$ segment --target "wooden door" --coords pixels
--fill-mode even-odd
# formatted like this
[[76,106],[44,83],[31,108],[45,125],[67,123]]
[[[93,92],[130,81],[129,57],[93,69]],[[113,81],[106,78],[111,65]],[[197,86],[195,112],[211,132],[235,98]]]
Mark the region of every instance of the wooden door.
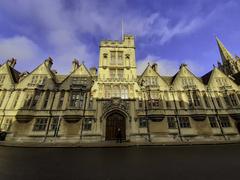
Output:
[[240,122],[237,122],[236,126],[239,134],[240,134]]
[[122,136],[122,140],[125,140],[126,139],[125,128],[126,130],[125,118],[120,114],[116,113],[111,115],[107,118],[106,123],[106,140],[116,140],[116,136],[118,128],[122,129],[121,130]]

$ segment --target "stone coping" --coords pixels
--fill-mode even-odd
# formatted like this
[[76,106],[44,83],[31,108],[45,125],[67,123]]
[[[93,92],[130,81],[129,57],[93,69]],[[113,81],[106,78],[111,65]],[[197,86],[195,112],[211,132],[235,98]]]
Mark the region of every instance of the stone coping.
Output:
[[35,148],[85,148],[107,148],[128,147],[149,146],[181,146],[202,145],[217,145],[236,144],[240,144],[240,141],[221,141],[207,142],[203,141],[193,142],[138,142],[140,143],[134,142],[125,142],[121,143],[113,142],[107,142],[87,143],[80,143],[64,142],[66,143],[58,142],[50,142],[52,143],[46,142],[38,142],[40,143],[32,142],[14,142],[0,141],[0,146],[11,147]]

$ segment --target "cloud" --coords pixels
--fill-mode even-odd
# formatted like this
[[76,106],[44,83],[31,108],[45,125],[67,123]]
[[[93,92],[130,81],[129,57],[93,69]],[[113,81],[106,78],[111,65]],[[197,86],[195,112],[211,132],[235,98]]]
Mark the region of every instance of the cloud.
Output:
[[149,37],[154,36],[158,39],[156,40],[162,45],[171,40],[174,36],[184,34],[190,33],[199,28],[204,24],[204,20],[200,17],[196,17],[190,20],[185,19],[181,19],[176,23],[174,25],[170,26],[171,22],[171,19],[163,17],[158,13],[154,13],[146,17],[140,17],[142,16],[131,18],[127,23],[127,31],[136,35],[144,37],[145,36]]
[[[14,44],[11,50],[5,48],[1,56],[8,57],[3,54],[8,54],[8,56],[20,56],[22,60],[35,59],[36,55],[40,53],[38,59],[49,56],[53,57],[55,67],[64,73],[69,72],[72,59],[75,58],[83,60],[90,66],[98,64],[98,54],[97,45],[102,38],[109,39],[120,39],[121,33],[121,20],[124,20],[125,33],[130,33],[144,40],[147,45],[151,46],[150,40],[152,39],[162,45],[172,40],[172,38],[181,35],[191,33],[201,28],[211,16],[216,16],[217,10],[213,9],[210,14],[206,13],[204,15],[197,13],[191,16],[195,9],[192,9],[182,15],[177,16],[177,19],[172,17],[178,15],[176,7],[172,10],[171,16],[167,13],[163,13],[155,8],[144,11],[137,10],[146,7],[139,7],[139,3],[132,7],[127,0],[113,1],[108,0],[103,2],[95,0],[90,1],[84,0],[79,1],[77,0],[43,0],[39,1],[25,0],[16,0],[13,2],[4,0],[0,2],[0,23],[1,21],[1,16],[6,18],[2,18],[13,30],[13,35],[9,38],[5,38],[9,43],[18,44],[17,42],[13,43],[14,39],[22,37],[25,38],[24,43],[28,52],[23,50],[19,51]],[[177,60],[173,61],[166,60],[159,58],[163,66],[173,67],[178,65]],[[6,47],[7,42],[5,42],[1,45]],[[9,28],[2,27],[8,32]]]
[[137,62],[137,73],[140,74],[144,71],[148,64],[149,62],[150,64],[157,63],[158,65],[158,72],[162,75],[169,75],[171,76],[177,73],[181,64],[183,63],[188,65],[189,70],[198,76],[198,75],[202,75],[202,74],[207,72],[205,68],[199,64],[199,63],[192,60],[173,60],[163,59],[163,58],[152,55],[148,55],[148,56],[144,58],[144,59]]
[[8,38],[4,38],[0,39],[0,57],[5,60],[13,57],[18,59],[25,60],[32,60],[39,57],[41,53],[41,51],[37,44],[36,44],[31,40],[26,37],[22,36],[13,36],[15,37]]

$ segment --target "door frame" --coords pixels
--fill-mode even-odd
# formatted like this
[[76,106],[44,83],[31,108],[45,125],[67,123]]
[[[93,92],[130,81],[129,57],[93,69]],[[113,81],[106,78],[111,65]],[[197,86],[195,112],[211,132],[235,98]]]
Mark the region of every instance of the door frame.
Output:
[[236,128],[239,134],[240,134],[240,121],[236,121]]
[[104,141],[106,141],[106,125],[107,125],[106,123],[107,119],[110,115],[114,113],[118,113],[122,115],[125,119],[125,133],[126,141],[130,140],[130,128],[131,118],[127,112],[123,110],[118,108],[113,108],[115,109],[112,109],[103,113],[100,119],[103,119],[99,121],[102,121],[101,125],[102,139]]
[[[112,113],[107,116],[106,121],[105,140],[107,141],[116,140],[116,137],[115,136],[117,132],[117,128],[119,128],[118,125],[117,127],[118,123],[118,122],[113,123],[114,125],[113,129],[109,130],[106,128],[109,128],[108,123],[110,123],[110,121],[115,121],[115,120],[110,117],[112,117],[116,115],[120,117],[121,119],[116,121],[118,121],[122,123],[118,124],[120,125],[121,128],[122,126],[121,132],[122,130],[122,140],[126,140],[126,119],[122,113],[120,113],[114,112],[116,113]],[[107,136],[109,131],[113,131],[113,136],[109,136],[109,137]]]

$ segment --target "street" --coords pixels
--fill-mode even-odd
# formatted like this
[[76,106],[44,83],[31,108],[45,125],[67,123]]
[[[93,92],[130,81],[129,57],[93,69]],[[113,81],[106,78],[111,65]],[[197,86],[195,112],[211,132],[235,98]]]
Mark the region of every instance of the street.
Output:
[[210,145],[180,146],[135,147],[111,148],[28,148],[0,147],[0,180],[28,180],[65,179],[70,180],[74,179],[79,180],[90,179],[107,180],[120,179],[118,180],[137,179],[189,179],[198,180],[213,179],[224,180],[239,179],[238,176],[240,169],[240,144],[236,145]]

